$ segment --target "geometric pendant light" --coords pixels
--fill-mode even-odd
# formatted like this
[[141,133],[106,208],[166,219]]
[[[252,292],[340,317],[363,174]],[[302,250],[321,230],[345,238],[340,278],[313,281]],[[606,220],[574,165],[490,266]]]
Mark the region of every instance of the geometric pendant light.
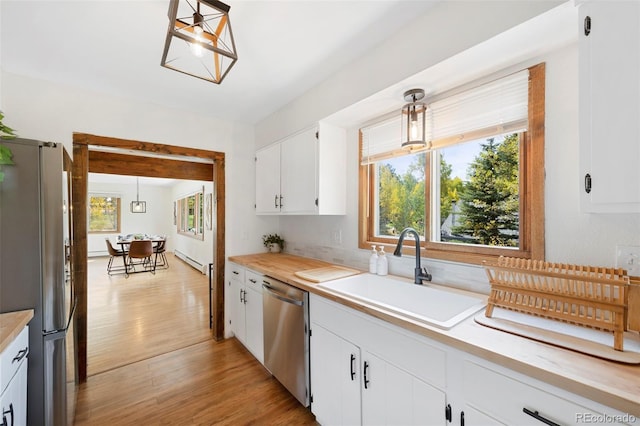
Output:
[[404,98],[408,103],[403,106],[401,118],[402,125],[401,134],[402,147],[418,147],[426,145],[425,137],[426,123],[426,104],[419,101],[425,97],[425,91],[421,89],[413,89],[404,92]]
[[231,7],[217,0],[170,0],[168,13],[169,21],[164,50],[161,63],[164,67],[218,84],[223,80],[237,60],[237,55],[228,13]]
[[136,178],[137,191],[136,196],[136,201],[132,201],[130,207],[132,213],[146,213],[146,202],[144,201],[140,201],[139,198],[139,179],[137,176]]

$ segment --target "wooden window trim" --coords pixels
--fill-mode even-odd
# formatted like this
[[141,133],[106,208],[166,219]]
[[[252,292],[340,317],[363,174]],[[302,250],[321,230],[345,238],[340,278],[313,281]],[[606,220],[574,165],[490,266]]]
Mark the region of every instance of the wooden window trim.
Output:
[[[544,211],[544,154],[545,86],[545,63],[529,67],[528,122],[528,130],[521,139],[523,146],[520,151],[520,192],[521,196],[520,209],[520,249],[497,248],[436,242],[421,241],[421,256],[429,258],[473,264],[481,264],[483,260],[494,259],[502,255],[541,260],[545,259]],[[362,249],[370,249],[371,245],[383,245],[389,253],[396,247],[397,239],[372,236],[374,216],[369,213],[374,211],[374,165],[359,165],[359,237],[358,246]],[[416,243],[409,238],[404,241],[403,254],[414,255]],[[430,223],[430,209],[427,201],[425,216],[426,223]],[[427,172],[425,186],[428,193],[430,186],[430,173]],[[359,153],[362,149],[363,136],[359,131]]]

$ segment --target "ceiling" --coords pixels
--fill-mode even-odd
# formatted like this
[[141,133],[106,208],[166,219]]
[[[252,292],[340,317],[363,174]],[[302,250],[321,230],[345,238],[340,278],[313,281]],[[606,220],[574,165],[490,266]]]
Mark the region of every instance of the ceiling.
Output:
[[170,107],[196,111],[223,119],[255,124],[322,81],[384,40],[441,0],[410,1],[406,0],[226,0],[231,7],[229,14],[239,59],[220,86],[161,67],[160,63],[168,24],[168,0],[1,0],[0,5],[1,27],[1,64],[4,71],[124,97],[139,99]]
[[[239,59],[220,86],[161,67],[160,63],[168,24],[168,0],[0,0],[0,63],[4,71],[108,94],[201,113],[222,119],[254,124],[265,118],[370,50],[442,0],[226,0],[231,7],[229,14]],[[424,87],[428,97],[509,67],[577,40],[577,13],[572,0],[563,5],[393,85],[324,119],[345,127],[359,126],[373,117],[401,108],[403,90],[415,87]],[[89,181],[113,181],[114,175],[94,176]],[[141,180],[141,184],[171,185],[167,182]]]

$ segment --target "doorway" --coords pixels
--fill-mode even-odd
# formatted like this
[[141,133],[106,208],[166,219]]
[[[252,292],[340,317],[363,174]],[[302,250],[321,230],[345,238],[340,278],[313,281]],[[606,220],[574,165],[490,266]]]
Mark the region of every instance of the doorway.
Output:
[[74,211],[73,240],[73,255],[76,260],[73,270],[73,275],[76,285],[78,303],[77,308],[78,362],[78,377],[81,383],[87,380],[87,315],[88,307],[87,292],[88,278],[87,255],[87,218],[88,176],[89,172],[210,181],[214,183],[212,210],[214,229],[214,251],[212,285],[212,334],[214,339],[219,340],[224,339],[224,293],[225,227],[225,154],[220,152],[131,140],[122,139],[79,133],[73,133],[72,203]]

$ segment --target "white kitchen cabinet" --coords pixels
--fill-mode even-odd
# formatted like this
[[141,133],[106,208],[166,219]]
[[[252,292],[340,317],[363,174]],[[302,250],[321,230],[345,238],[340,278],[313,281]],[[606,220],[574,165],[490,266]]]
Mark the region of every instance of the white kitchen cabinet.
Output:
[[230,328],[233,333],[243,344],[246,340],[245,333],[246,328],[245,323],[244,287],[245,273],[245,269],[239,265],[229,262],[227,265],[227,291],[225,297],[229,299],[230,316]]
[[311,380],[313,397],[312,410],[319,424],[334,425],[354,425],[361,424],[361,395],[360,350],[357,346],[345,340],[321,326],[312,323],[312,335],[310,347]]
[[27,377],[28,361],[27,357],[28,351],[28,327],[27,325],[14,340],[0,355],[0,403],[2,424],[11,425],[22,426],[26,425],[27,407]]
[[[311,361],[312,411],[320,424],[413,425],[445,425],[445,393],[432,383],[444,383],[444,359],[441,351],[424,345],[402,334],[395,334],[385,326],[370,321],[361,315],[312,294],[310,305],[311,329]],[[415,356],[428,356],[428,363],[416,363]]]
[[[634,422],[634,417],[475,356],[419,335],[311,293],[310,298],[311,338],[311,375],[312,411],[320,424],[364,424],[410,424],[483,426],[492,425],[528,425],[592,423],[625,424]],[[358,397],[361,411],[352,409],[358,404]]]
[[606,407],[595,407],[594,403],[562,391],[528,377],[520,375],[483,360],[473,357],[464,357],[464,359],[458,359],[456,365],[462,369],[462,398],[464,402],[465,425],[484,425],[489,424],[522,425],[559,424],[601,423],[598,419],[604,419],[606,414],[610,416],[607,424],[624,424],[624,415]]
[[619,213],[640,211],[640,97],[640,1],[607,1],[582,1],[579,5],[579,113],[581,207],[584,212]]
[[262,275],[249,270],[245,271],[245,292],[244,296],[245,314],[245,336],[246,338],[245,345],[262,364],[264,363],[263,316]]
[[346,213],[346,133],[344,129],[321,122],[317,125],[297,133],[256,152],[256,214],[320,215],[341,215]]
[[261,285],[262,275],[246,269],[236,264],[229,262],[228,267],[229,272],[227,297],[231,298],[230,310],[231,329],[240,342],[262,363],[264,362],[263,323],[262,290]]
[[280,213],[280,202],[279,198],[280,194],[280,150],[281,152],[280,144],[275,144],[267,147],[256,152],[256,212],[259,214],[276,214]]
[[367,425],[445,425],[444,409],[446,400],[444,392],[435,388],[370,352],[363,352],[362,357],[363,374],[362,407],[362,424]]

